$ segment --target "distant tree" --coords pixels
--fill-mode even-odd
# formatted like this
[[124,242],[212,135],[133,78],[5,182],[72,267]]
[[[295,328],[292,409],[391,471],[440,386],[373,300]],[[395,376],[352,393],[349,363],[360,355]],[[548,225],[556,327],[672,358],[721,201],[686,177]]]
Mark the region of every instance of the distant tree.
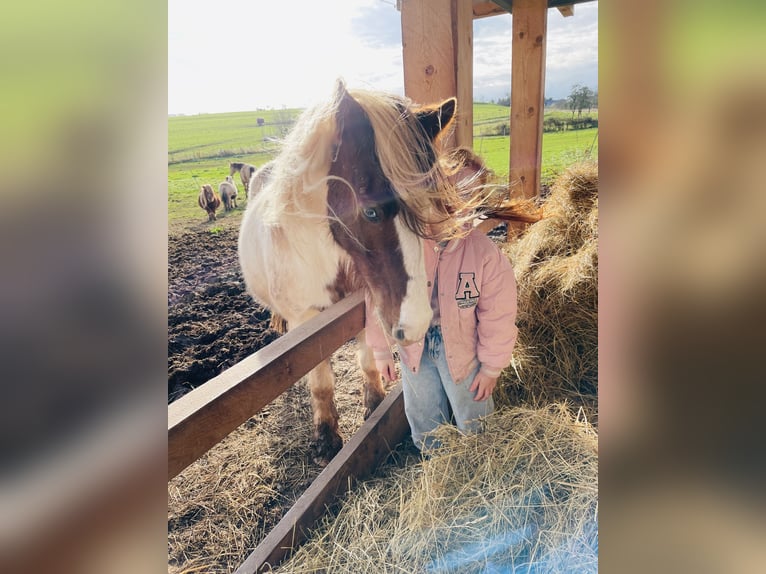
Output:
[[498,105],[504,106],[506,107],[510,107],[510,94],[509,96],[502,98],[498,98],[495,103]]
[[594,92],[588,87],[575,84],[573,87],[571,92],[567,99],[569,109],[572,110],[572,116],[573,118],[576,110],[578,117],[581,117],[582,111],[586,108],[590,110],[593,106]]
[[554,100],[553,98],[545,98],[544,101],[544,107],[549,107],[553,104]]
[[282,137],[286,136],[295,121],[293,114],[284,106],[274,114],[275,120],[273,123],[279,125],[279,136]]

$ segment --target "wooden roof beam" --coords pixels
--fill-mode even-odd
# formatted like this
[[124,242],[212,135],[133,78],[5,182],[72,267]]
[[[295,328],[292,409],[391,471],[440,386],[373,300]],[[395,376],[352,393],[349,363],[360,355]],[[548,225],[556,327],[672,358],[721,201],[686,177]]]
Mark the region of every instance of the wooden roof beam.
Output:
[[474,19],[482,18],[492,16],[509,13],[509,10],[500,6],[496,3],[491,1],[480,1],[473,1],[473,15]]
[[[473,0],[472,4],[473,10],[473,14],[475,19],[504,14],[511,13],[513,8],[514,0],[496,0],[492,1],[486,0]],[[594,0],[547,0],[547,4],[548,8],[557,8],[564,17],[572,16],[574,13],[574,4],[586,2]]]

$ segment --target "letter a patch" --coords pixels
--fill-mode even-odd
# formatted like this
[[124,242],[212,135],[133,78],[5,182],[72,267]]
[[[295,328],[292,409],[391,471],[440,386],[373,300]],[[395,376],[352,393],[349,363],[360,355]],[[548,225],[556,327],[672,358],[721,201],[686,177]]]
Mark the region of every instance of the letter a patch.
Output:
[[480,293],[476,285],[474,272],[459,272],[457,289],[455,294],[455,298],[459,308],[463,309],[472,307],[477,304]]

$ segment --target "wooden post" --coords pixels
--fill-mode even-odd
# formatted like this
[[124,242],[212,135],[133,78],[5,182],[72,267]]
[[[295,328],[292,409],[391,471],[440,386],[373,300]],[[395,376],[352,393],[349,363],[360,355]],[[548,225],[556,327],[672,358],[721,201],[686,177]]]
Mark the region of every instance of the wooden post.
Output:
[[455,73],[456,95],[458,103],[458,112],[455,136],[455,142],[457,146],[473,148],[473,13],[470,1],[452,0],[453,38],[453,46],[455,62],[454,67]]
[[547,10],[547,0],[513,0],[512,27],[511,119],[510,168],[509,172],[511,197],[528,197],[539,195],[542,143],[542,129],[544,98]]
[[472,68],[473,52],[472,44],[473,16],[471,3],[458,0],[405,0],[401,4],[403,59],[405,95],[420,104],[436,103],[451,97],[458,97],[458,114],[456,130],[453,139],[443,143],[449,147],[456,145],[472,147],[472,114],[473,98],[472,93],[473,73]]

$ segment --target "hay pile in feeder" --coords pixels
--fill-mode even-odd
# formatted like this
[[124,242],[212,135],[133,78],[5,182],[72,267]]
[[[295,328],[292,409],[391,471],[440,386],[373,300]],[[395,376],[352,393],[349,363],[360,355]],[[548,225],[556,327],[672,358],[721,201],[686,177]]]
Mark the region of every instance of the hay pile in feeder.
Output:
[[485,419],[486,430],[482,435],[464,436],[447,424],[436,431],[444,446],[431,458],[361,484],[343,504],[337,516],[326,518],[313,537],[276,571],[293,573],[316,572],[350,573],[425,572],[597,572],[597,435],[586,419],[577,419],[564,405],[550,405],[544,409],[508,408],[496,412]]
[[519,335],[511,367],[502,374],[494,397],[499,406],[524,404],[532,406],[540,406],[556,401],[565,401],[584,408],[590,420],[597,424],[598,327],[597,322],[598,288],[598,167],[596,163],[589,162],[572,166],[559,177],[543,205],[544,219],[532,225],[518,240],[502,247],[513,263],[518,285],[518,318]]

